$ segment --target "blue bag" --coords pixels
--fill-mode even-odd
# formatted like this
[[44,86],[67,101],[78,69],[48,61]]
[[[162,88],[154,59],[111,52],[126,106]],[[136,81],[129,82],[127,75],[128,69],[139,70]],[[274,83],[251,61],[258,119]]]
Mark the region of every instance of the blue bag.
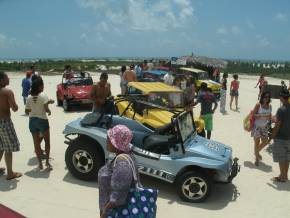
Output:
[[[123,154],[117,156],[121,156],[127,160],[132,170],[135,184],[135,188],[131,189],[128,194],[126,204],[108,211],[107,216],[109,218],[155,218],[156,216],[157,207],[156,203],[158,194],[158,190],[143,188],[139,182],[138,181],[134,164],[130,156]],[[115,162],[116,164],[116,159]]]

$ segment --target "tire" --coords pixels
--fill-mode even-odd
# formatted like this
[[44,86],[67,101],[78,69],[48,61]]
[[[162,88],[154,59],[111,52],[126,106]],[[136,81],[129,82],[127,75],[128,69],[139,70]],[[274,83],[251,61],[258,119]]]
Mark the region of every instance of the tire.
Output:
[[70,142],[69,146],[66,150],[65,155],[65,159],[66,165],[70,173],[75,177],[79,179],[87,181],[96,180],[98,175],[98,172],[101,166],[105,163],[103,154],[97,146],[99,146],[97,142],[84,138],[79,137],[74,140]]
[[190,172],[186,172],[179,177],[177,181],[177,192],[180,198],[184,201],[193,203],[197,203],[205,201],[210,194],[211,192],[212,183],[210,178],[204,173],[199,171],[188,171]]
[[59,93],[56,93],[57,105],[58,106],[62,106],[62,101],[59,99],[58,94]]
[[64,111],[70,111],[71,107],[69,100],[66,98],[65,97],[62,103],[62,104]]

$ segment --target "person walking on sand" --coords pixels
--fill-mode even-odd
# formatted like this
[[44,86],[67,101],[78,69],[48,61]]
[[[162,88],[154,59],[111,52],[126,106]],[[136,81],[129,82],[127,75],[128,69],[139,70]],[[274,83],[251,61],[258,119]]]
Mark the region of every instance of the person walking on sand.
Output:
[[124,95],[126,94],[127,86],[126,80],[125,82],[123,76],[126,70],[126,66],[124,64],[121,68],[120,77],[120,82],[121,94]]
[[134,70],[134,65],[131,65],[129,70],[126,70],[124,74],[123,75],[123,80],[126,85],[126,94],[127,92],[127,86],[129,82],[136,82],[137,80],[136,74]]
[[226,109],[225,111],[226,104],[227,88],[227,82],[228,74],[226,73],[224,73],[222,79],[221,84],[222,86],[220,92],[220,111],[222,114],[226,114]]
[[[15,131],[13,123],[11,119],[11,114],[10,109],[15,112],[18,110],[18,105],[16,104],[13,91],[5,87],[9,85],[9,78],[6,73],[0,71],[0,102],[1,100],[0,109],[0,162],[4,154],[7,170],[7,174],[6,179],[9,180],[23,176],[21,173],[13,171],[12,162],[13,152],[18,152],[20,149],[20,144]],[[3,175],[5,172],[5,168],[0,168],[0,175]]]
[[41,142],[41,138],[40,133],[41,133],[45,142],[46,166],[48,169],[52,169],[51,165],[49,161],[50,157],[50,136],[49,123],[47,113],[50,117],[51,113],[49,108],[49,104],[54,102],[48,99],[47,95],[43,94],[44,86],[43,79],[39,78],[32,82],[32,85],[30,95],[27,100],[27,102],[25,110],[26,114],[29,114],[29,128],[33,138],[35,152],[39,163],[39,169],[42,171],[43,167],[41,155],[41,148],[40,144]]
[[276,121],[272,134],[269,138],[269,142],[273,139],[274,139],[273,148],[273,158],[274,162],[278,162],[279,164],[280,174],[276,177],[275,177],[271,179],[275,182],[286,182],[288,179],[288,174],[290,158],[290,108],[289,99],[290,95],[288,90],[282,90],[280,93],[280,100],[282,104],[282,105],[278,110],[276,114]]
[[238,80],[238,75],[236,74],[234,75],[233,76],[234,80],[231,82],[230,91],[230,97],[231,95],[230,104],[230,108],[232,111],[232,104],[234,99],[235,99],[235,103],[236,109],[237,110],[239,109],[238,104],[239,92],[239,88],[240,82]]
[[260,152],[268,143],[269,122],[271,121],[272,115],[272,107],[270,103],[271,101],[271,97],[270,92],[263,92],[260,98],[259,103],[256,104],[254,109],[253,111],[253,115],[255,119],[254,126],[251,132],[251,135],[254,139],[254,147],[255,161],[255,165],[257,166],[259,165],[259,161],[262,160],[262,155],[261,157]]
[[25,106],[26,104],[27,98],[28,98],[31,86],[32,81],[31,80],[32,73],[31,71],[27,71],[26,73],[26,77],[22,80],[22,95],[24,103]]
[[[194,106],[198,104],[199,103],[201,104],[201,108],[200,117],[204,120],[205,124],[205,129],[207,132],[206,137],[207,135],[207,139],[210,139],[211,137],[211,133],[213,129],[213,115],[215,111],[217,108],[218,104],[217,104],[215,95],[211,92],[211,89],[207,87],[207,84],[203,83],[205,84],[202,84],[203,89],[201,93],[198,96],[197,100],[194,104]],[[214,103],[214,108],[213,106]]]
[[260,75],[259,79],[255,87],[256,89],[258,85],[259,86],[259,90],[258,99],[259,100],[264,88],[266,80],[265,79],[264,75],[262,75],[264,74]]

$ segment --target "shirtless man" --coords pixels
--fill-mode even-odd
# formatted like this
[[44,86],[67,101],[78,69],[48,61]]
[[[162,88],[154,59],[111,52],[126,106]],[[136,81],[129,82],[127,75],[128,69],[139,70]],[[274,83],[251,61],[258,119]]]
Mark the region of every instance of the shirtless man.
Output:
[[[125,71],[125,73],[123,75],[123,80],[125,84],[126,82],[126,86],[129,82],[136,82],[137,80],[136,74],[134,70],[134,65],[131,65],[130,68],[130,70]],[[127,89],[126,92],[127,94]]]
[[[15,113],[18,109],[18,106],[15,101],[14,94],[12,90],[5,88],[9,83],[9,79],[6,73],[0,71],[0,100],[1,104],[0,105],[0,162],[4,153],[7,170],[7,175],[6,179],[9,180],[20,177],[23,175],[17,172],[13,172],[12,167],[12,152],[16,152],[20,150],[20,146],[11,118],[10,107]],[[0,168],[0,174],[4,174],[5,168]]]
[[110,83],[107,82],[108,78],[108,74],[106,73],[102,73],[100,77],[100,81],[95,85],[94,85],[91,93],[91,97],[93,101],[93,112],[104,112],[106,101],[111,95],[111,88]]

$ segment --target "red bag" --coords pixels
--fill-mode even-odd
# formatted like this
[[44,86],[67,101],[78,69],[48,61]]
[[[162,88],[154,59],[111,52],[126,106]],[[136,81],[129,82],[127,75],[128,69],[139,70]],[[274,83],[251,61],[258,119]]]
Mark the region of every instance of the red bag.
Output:
[[251,132],[254,126],[254,125],[255,120],[254,113],[252,110],[245,118],[243,122],[243,126],[246,131]]

